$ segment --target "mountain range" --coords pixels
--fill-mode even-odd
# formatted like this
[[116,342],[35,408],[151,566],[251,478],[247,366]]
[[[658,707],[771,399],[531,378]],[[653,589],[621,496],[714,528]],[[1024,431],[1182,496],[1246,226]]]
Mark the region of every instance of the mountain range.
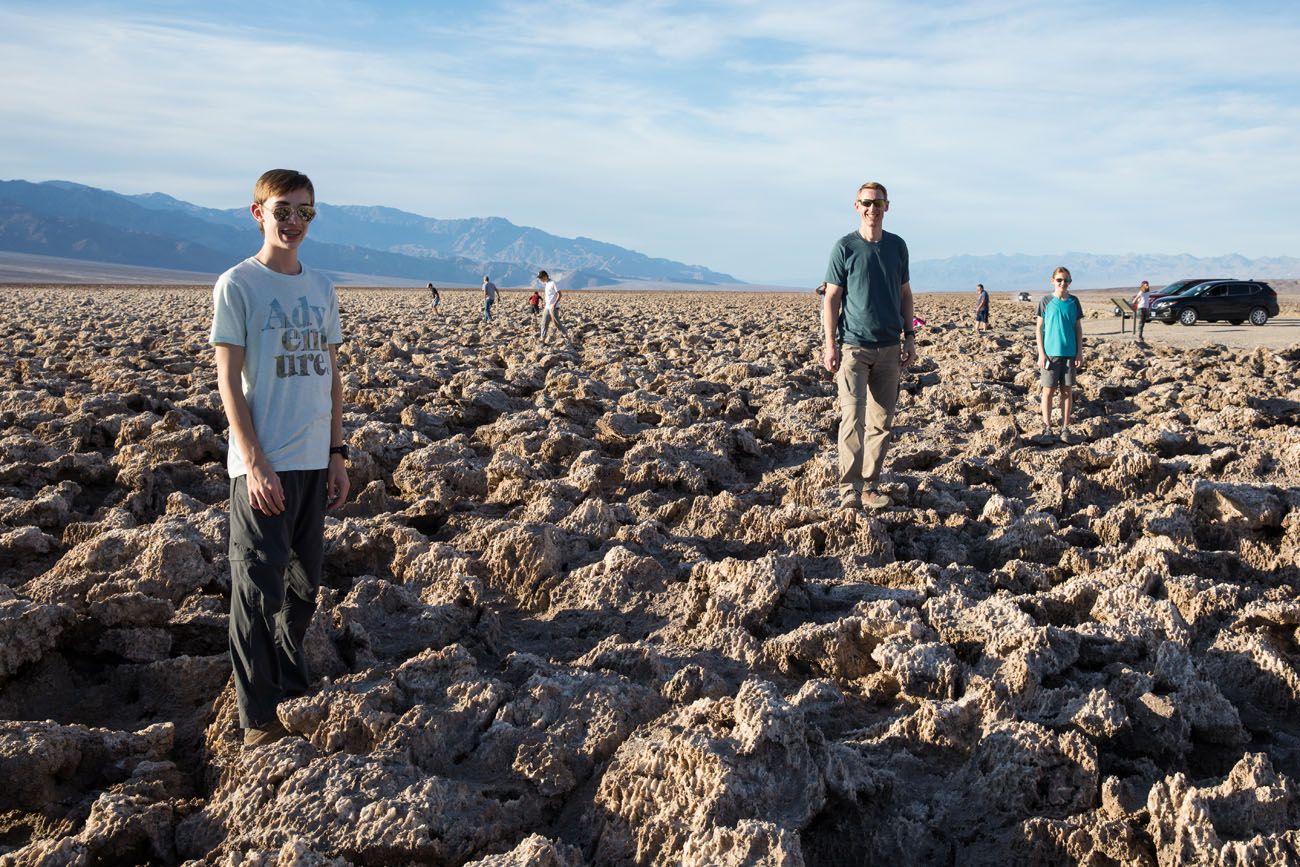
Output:
[[[590,238],[563,238],[497,217],[441,220],[389,208],[318,203],[318,220],[303,247],[302,257],[320,270],[340,275],[432,282],[441,285],[477,285],[485,273],[504,286],[528,284],[540,267],[552,272],[566,288],[612,285],[628,280],[710,285],[741,282],[730,275],[641,253]],[[64,181],[0,181],[0,251],[215,274],[247,256],[260,245],[260,235],[246,208],[225,210],[204,208],[161,193],[128,195]]]
[[[565,238],[495,217],[442,220],[380,206],[333,205],[320,202],[318,218],[303,249],[304,259],[342,283],[382,285],[434,283],[441,286],[477,286],[486,273],[502,286],[528,285],[540,267],[548,269],[564,289],[627,284],[635,288],[672,287],[771,289],[776,285],[749,286],[728,274],[644,254],[591,238]],[[0,251],[48,258],[45,267],[26,260],[18,271],[59,273],[58,259],[209,275],[220,273],[258,248],[261,238],[246,209],[209,209],[160,193],[128,195],[65,181],[34,182],[0,180]],[[916,291],[970,291],[981,282],[992,292],[1044,289],[1057,264],[1071,268],[1077,289],[1136,286],[1144,278],[1156,286],[1187,277],[1300,278],[1300,258],[1139,254],[1102,254],[1072,252],[1055,255],[998,254],[912,261],[912,285]],[[822,273],[816,268],[807,280],[767,281],[802,288],[814,286]]]

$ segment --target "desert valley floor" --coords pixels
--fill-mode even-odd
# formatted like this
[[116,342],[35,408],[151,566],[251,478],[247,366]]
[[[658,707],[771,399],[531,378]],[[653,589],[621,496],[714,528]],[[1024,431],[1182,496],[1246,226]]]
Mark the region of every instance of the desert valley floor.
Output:
[[1276,343],[1283,322],[1202,343],[1154,324],[1142,349],[1095,305],[1071,444],[1040,437],[1031,306],[997,300],[991,335],[970,330],[971,297],[922,296],[919,362],[905,374],[885,483],[896,505],[874,513],[838,509],[834,492],[835,388],[820,364],[812,295],[567,293],[562,308],[576,345],[540,346],[520,293],[507,293],[492,324],[478,321],[476,293],[448,292],[439,317],[416,290],[343,290],[343,373],[353,498],[326,522],[327,571],[308,641],[317,688],[279,707],[291,738],[250,750],[239,743],[226,643],[228,595],[225,430],[212,361],[208,288],[2,287],[0,303],[0,865],[398,865],[1274,865],[1300,861],[1300,340]]

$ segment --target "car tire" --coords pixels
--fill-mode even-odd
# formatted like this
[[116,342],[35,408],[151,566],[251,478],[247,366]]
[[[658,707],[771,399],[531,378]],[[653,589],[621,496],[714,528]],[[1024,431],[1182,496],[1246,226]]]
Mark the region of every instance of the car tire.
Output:
[[1261,326],[1267,323],[1269,317],[1267,311],[1261,307],[1257,307],[1252,309],[1249,315],[1249,320],[1253,326]]
[[1198,318],[1195,309],[1188,307],[1180,310],[1177,315],[1178,322],[1185,326],[1191,326],[1195,324]]

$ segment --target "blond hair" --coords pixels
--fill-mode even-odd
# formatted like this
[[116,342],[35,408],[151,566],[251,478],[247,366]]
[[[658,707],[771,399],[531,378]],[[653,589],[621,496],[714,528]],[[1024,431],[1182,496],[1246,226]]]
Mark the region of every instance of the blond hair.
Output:
[[860,185],[858,192],[859,195],[865,190],[869,189],[876,190],[880,193],[880,197],[888,200],[888,195],[887,190],[883,184],[874,181],[870,181]]
[[262,204],[269,199],[301,189],[306,189],[311,196],[314,204],[314,188],[310,179],[304,174],[295,170],[285,169],[274,169],[263,173],[256,183],[254,190],[254,204]]

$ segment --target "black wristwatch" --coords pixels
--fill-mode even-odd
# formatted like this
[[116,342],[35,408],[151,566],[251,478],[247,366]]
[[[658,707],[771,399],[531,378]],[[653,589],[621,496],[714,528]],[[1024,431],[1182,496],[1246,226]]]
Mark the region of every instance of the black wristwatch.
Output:
[[915,337],[915,330],[904,329],[903,333],[905,337]]
[[349,452],[347,444],[335,446],[330,447],[329,452],[330,456],[337,454],[343,457],[345,461],[349,459]]

